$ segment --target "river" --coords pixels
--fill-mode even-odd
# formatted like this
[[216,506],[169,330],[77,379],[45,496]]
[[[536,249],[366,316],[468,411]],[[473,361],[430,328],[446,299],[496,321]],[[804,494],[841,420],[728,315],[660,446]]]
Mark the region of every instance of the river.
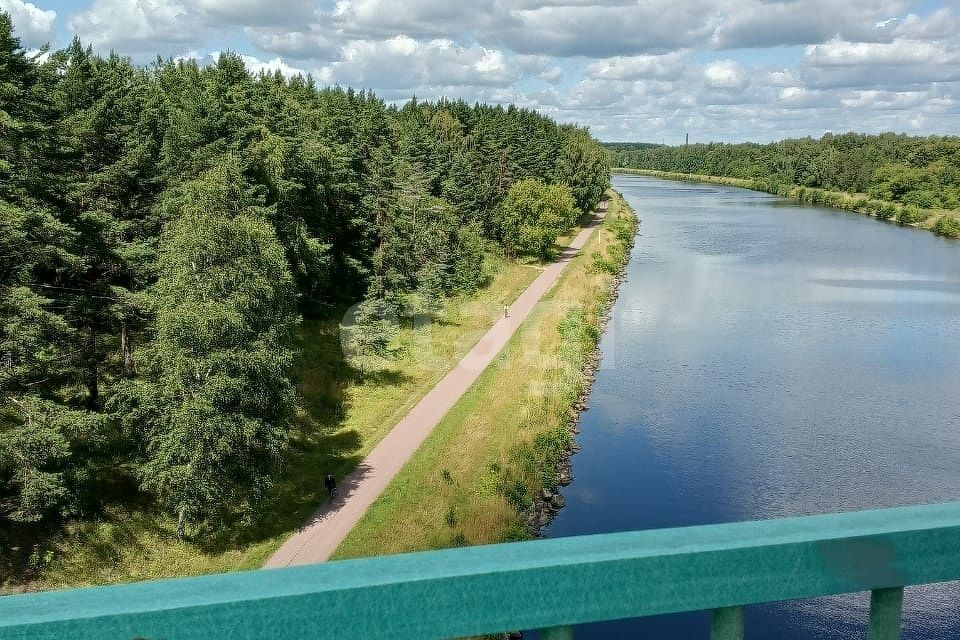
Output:
[[[610,325],[601,343],[603,358],[578,438],[583,450],[573,458],[574,483],[563,491],[568,503],[545,533],[551,537],[768,518],[956,500],[960,499],[960,242],[841,211],[798,205],[771,195],[727,187],[616,174],[613,184],[634,208],[642,222]],[[865,636],[869,594],[748,607],[746,638],[841,640]],[[906,589],[903,638],[918,640],[960,638],[960,587],[954,584]],[[709,612],[587,625],[577,630],[577,638],[709,638]]]

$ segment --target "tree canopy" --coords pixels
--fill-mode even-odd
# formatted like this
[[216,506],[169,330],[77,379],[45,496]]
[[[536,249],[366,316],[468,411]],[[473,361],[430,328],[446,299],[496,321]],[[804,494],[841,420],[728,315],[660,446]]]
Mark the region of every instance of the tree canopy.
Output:
[[39,59],[28,56],[14,35],[9,15],[0,14],[0,528],[19,522],[54,521],[99,508],[98,485],[121,477],[188,527],[230,514],[254,513],[282,463],[296,401],[289,371],[298,354],[293,336],[299,319],[321,317],[361,300],[368,325],[357,333],[357,345],[381,350],[390,340],[383,316],[435,313],[445,295],[474,292],[484,281],[485,255],[493,250],[541,254],[583,209],[591,208],[609,182],[605,154],[586,129],[558,124],[533,110],[446,100],[389,105],[371,92],[316,85],[312,78],[249,73],[239,55],[224,54],[212,65],[166,59],[141,69],[120,55],[99,56],[79,41]]
[[514,183],[496,212],[495,223],[501,242],[511,252],[547,258],[558,236],[570,230],[579,215],[571,188],[564,184],[547,184],[538,179],[529,178]]
[[678,146],[620,143],[606,145],[612,164],[621,167],[750,179],[755,178],[782,184],[866,194],[877,199],[925,208],[955,209],[960,207],[960,138],[953,136],[914,137],[890,133],[875,135],[846,133],[827,134],[820,138],[789,139],[764,145],[752,143],[734,144],[713,143]]

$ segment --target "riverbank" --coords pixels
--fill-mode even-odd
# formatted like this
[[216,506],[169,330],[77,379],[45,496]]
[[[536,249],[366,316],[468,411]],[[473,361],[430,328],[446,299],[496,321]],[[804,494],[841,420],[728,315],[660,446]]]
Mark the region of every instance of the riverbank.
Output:
[[[563,492],[567,503],[545,531],[550,539],[955,500],[960,421],[960,331],[960,254],[956,242],[823,208],[800,207],[751,191],[617,174],[612,183],[644,218],[629,270],[613,311],[616,322],[603,341],[606,358],[593,386],[589,410],[582,415],[572,486]],[[838,640],[864,636],[864,599],[860,596],[826,603],[795,602],[756,608],[749,617],[756,638]],[[576,629],[577,639],[706,637],[703,614],[610,622]],[[925,592],[915,608],[905,611],[905,640],[960,639],[955,619],[935,615],[957,601],[957,589],[947,586]]]
[[537,511],[537,497],[559,488],[573,444],[572,424],[596,366],[596,347],[636,230],[636,216],[616,192],[609,192],[608,214],[599,229],[497,358],[437,427],[340,546],[333,558],[346,558],[530,538],[529,514]]
[[732,186],[770,193],[805,203],[835,208],[871,216],[883,220],[895,221],[903,225],[929,230],[946,237],[960,238],[960,212],[934,209],[922,209],[915,206],[877,200],[864,194],[855,194],[781,183],[762,179],[746,179],[721,176],[667,172],[654,170],[623,168],[614,168],[613,172],[685,181],[702,182]]

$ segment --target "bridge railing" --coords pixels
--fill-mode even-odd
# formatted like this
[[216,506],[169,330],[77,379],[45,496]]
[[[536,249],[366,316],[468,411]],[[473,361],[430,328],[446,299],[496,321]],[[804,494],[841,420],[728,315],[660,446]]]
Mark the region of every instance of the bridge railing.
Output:
[[317,638],[451,638],[523,629],[544,629],[545,638],[570,638],[575,624],[697,610],[713,609],[712,638],[720,640],[743,638],[745,605],[872,590],[869,636],[873,640],[899,638],[903,586],[960,580],[960,502],[882,510],[533,541],[336,562],[299,567],[0,597],[0,639],[63,640],[155,639],[174,640],[303,640]]

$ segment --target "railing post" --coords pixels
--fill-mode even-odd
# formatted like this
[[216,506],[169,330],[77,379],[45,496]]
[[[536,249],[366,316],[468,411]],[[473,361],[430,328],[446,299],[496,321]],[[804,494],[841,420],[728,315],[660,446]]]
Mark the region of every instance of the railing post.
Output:
[[715,608],[712,613],[711,634],[711,640],[743,640],[744,636],[745,616],[745,608],[742,606]]
[[574,627],[570,626],[565,626],[561,627],[557,627],[544,629],[540,630],[540,636],[541,640],[573,640],[574,636]]
[[871,591],[871,602],[869,628],[869,640],[899,640],[901,631],[901,621],[903,598],[903,588],[898,586],[893,588],[878,589]]

